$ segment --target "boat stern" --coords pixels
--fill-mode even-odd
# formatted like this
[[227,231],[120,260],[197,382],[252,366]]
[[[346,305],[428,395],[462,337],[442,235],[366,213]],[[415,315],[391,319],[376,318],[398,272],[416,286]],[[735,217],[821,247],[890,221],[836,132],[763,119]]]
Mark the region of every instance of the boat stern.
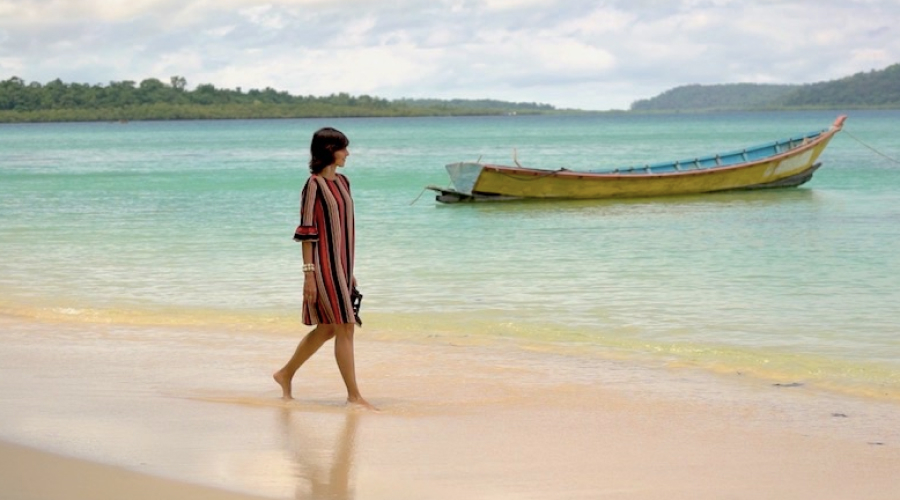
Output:
[[472,162],[457,162],[445,166],[455,190],[462,194],[473,195],[473,189],[483,169],[483,164]]

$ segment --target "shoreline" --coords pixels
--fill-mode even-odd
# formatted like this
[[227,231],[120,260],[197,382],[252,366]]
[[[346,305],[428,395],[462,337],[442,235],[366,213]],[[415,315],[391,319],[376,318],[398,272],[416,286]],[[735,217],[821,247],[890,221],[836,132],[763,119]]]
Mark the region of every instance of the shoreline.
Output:
[[[701,373],[584,357],[517,350],[513,346],[455,345],[439,340],[414,342],[367,340],[364,329],[357,337],[357,366],[364,395],[382,410],[378,413],[350,410],[343,406],[343,387],[327,347],[302,368],[295,382],[295,401],[283,402],[270,375],[295,346],[299,336],[260,337],[245,333],[102,325],[43,324],[5,319],[0,356],[0,388],[5,399],[0,418],[0,458],[21,468],[16,474],[29,484],[83,467],[89,469],[93,498],[116,498],[115,484],[162,480],[170,488],[213,488],[202,495],[258,495],[269,498],[313,498],[363,499],[497,497],[654,499],[659,498],[845,498],[892,499],[900,460],[900,419],[896,404],[837,397],[802,387],[779,387]],[[37,497],[51,499],[73,498],[71,487]],[[51,366],[57,370],[36,372],[33,366]]]
[[[452,316],[430,313],[417,316],[386,313],[367,313],[366,327],[360,331],[361,338],[383,342],[408,342],[427,345],[435,343],[500,347],[558,356],[589,357],[608,361],[701,372],[713,377],[726,379],[743,378],[751,384],[785,387],[798,387],[826,393],[836,397],[900,404],[900,383],[898,365],[870,359],[862,363],[858,360],[796,351],[696,343],[652,343],[641,337],[628,342],[621,338],[597,336],[595,345],[576,339],[580,332],[560,332],[556,325],[533,325],[529,336],[519,338],[521,325],[511,326],[503,324],[493,327],[486,323],[454,324]],[[187,312],[176,310],[105,310],[80,306],[64,307],[50,303],[25,307],[20,304],[0,302],[0,324],[6,321],[36,324],[57,324],[75,328],[103,328],[117,324],[123,329],[173,331],[184,329],[200,332],[231,332],[235,334],[268,338],[292,336],[294,331],[304,331],[307,327],[293,314],[271,311],[245,314],[212,309]]]
[[[697,116],[720,115],[737,113],[768,114],[819,112],[839,113],[846,112],[894,112],[900,110],[900,104],[886,106],[842,105],[753,108],[666,109],[654,110],[609,109],[605,110],[562,109],[548,110],[521,110],[503,109],[451,112],[428,110],[417,110],[408,113],[388,114],[340,114],[330,115],[300,114],[289,112],[265,114],[216,114],[220,110],[204,109],[191,115],[175,116],[139,116],[99,115],[93,109],[73,109],[26,111],[0,111],[0,125],[79,124],[97,124],[126,125],[131,123],[178,122],[211,122],[285,120],[411,119],[446,118],[488,118],[550,116],[618,116],[641,117],[666,116]],[[105,108],[98,111],[114,111],[118,112],[119,108]]]

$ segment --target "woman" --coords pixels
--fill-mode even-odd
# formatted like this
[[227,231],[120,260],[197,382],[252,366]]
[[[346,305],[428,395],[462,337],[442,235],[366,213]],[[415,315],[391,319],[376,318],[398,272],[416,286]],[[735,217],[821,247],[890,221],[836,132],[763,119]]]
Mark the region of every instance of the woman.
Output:
[[347,389],[347,403],[373,408],[361,395],[356,382],[353,341],[355,316],[352,305],[351,292],[357,284],[353,274],[354,254],[354,213],[348,178],[336,172],[337,168],[344,167],[347,158],[349,141],[345,135],[336,129],[325,127],[314,133],[311,144],[310,175],[302,191],[300,215],[301,221],[295,232],[294,240],[302,243],[304,286],[303,323],[317,326],[302,339],[291,358],[284,367],[274,374],[275,381],[281,386],[284,399],[292,399],[292,380],[296,371],[328,340],[335,339],[334,352],[338,367]]

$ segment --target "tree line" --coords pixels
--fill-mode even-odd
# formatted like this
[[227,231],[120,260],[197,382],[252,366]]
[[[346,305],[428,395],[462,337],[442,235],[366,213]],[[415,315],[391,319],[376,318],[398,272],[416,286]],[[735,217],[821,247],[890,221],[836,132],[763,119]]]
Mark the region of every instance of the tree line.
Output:
[[744,110],[765,107],[783,98],[795,90],[797,86],[789,85],[775,85],[742,83],[737,84],[703,85],[695,84],[677,87],[666,91],[654,98],[636,101],[631,106],[631,111],[709,111]]
[[784,106],[797,107],[815,107],[830,106],[836,103],[845,106],[900,108],[900,64],[896,64],[879,71],[861,72],[839,80],[811,84],[802,86],[786,96],[778,103]]
[[900,64],[895,64],[884,69],[858,73],[841,79],[805,85],[777,85],[757,84],[687,85],[671,89],[653,98],[634,102],[631,106],[631,111],[682,111],[686,112],[740,110],[839,109],[843,108],[868,109],[900,109]]
[[300,96],[270,88],[249,90],[218,88],[211,84],[202,84],[188,91],[186,78],[174,75],[167,83],[151,77],[138,83],[134,81],[111,82],[107,85],[66,83],[59,79],[43,84],[36,82],[27,83],[17,76],[0,82],[0,122],[207,119],[298,118],[331,117],[417,116],[522,114],[552,112],[556,109],[549,105],[534,103],[515,103],[491,100],[390,100],[366,95],[354,96],[344,93],[321,96]]

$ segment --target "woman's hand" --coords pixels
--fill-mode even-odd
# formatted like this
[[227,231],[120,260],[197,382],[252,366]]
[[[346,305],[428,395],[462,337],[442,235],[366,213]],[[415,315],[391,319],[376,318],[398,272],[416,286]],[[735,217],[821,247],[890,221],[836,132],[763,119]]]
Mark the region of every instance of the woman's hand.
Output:
[[316,284],[315,273],[311,272],[305,272],[304,275],[305,276],[304,283],[304,298],[307,302],[311,303],[315,303],[317,298],[317,289]]

